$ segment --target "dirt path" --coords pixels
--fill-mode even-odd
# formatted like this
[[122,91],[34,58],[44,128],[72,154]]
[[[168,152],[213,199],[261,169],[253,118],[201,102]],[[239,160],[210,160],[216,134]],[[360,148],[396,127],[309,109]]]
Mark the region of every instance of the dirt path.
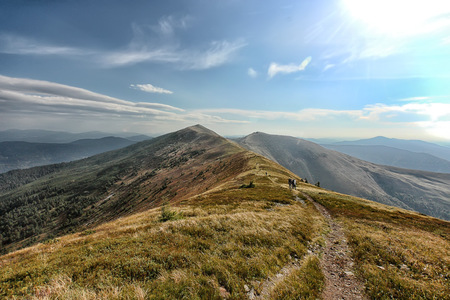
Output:
[[350,255],[350,251],[342,228],[331,216],[324,206],[316,202],[308,195],[300,192],[307,200],[314,204],[320,213],[324,216],[330,227],[330,231],[326,236],[326,244],[323,250],[322,256],[320,260],[322,270],[325,276],[325,287],[322,296],[324,300],[351,299],[368,299],[363,294],[364,286],[355,276],[353,272],[353,261]]

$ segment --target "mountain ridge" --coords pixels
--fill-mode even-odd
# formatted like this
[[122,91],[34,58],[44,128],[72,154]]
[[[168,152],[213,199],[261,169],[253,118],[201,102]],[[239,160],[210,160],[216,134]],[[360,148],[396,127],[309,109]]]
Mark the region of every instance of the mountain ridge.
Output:
[[[52,235],[64,233],[81,226],[91,226],[126,215],[161,205],[164,201],[177,202],[199,191],[214,187],[229,172],[225,164],[233,165],[236,169],[242,168],[244,149],[232,143],[213,132],[201,126],[194,126],[150,140],[134,144],[124,148],[100,154],[74,162],[34,168],[29,170],[19,170],[0,175],[0,181],[5,188],[0,194],[0,228],[3,233],[3,245],[21,246],[16,242],[26,240],[31,243],[47,238]],[[29,231],[19,232],[15,229],[27,227]]]
[[450,180],[450,174],[425,172],[378,165],[368,162],[331,150],[326,149],[321,146],[311,142],[292,137],[277,135],[271,135],[263,133],[254,133],[237,141],[244,147],[267,157],[287,168],[299,176],[315,184],[319,182],[320,186],[339,192],[369,199],[375,201],[408,209],[443,218],[448,220],[450,216],[450,190],[449,186]]

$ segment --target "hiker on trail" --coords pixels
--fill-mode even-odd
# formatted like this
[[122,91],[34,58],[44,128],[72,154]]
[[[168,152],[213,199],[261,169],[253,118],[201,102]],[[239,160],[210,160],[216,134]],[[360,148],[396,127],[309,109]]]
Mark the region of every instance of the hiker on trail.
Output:
[[293,179],[292,181],[292,185],[293,189],[296,189],[296,179]]
[[292,187],[292,180],[290,177],[288,180],[289,185],[289,189],[293,188]]

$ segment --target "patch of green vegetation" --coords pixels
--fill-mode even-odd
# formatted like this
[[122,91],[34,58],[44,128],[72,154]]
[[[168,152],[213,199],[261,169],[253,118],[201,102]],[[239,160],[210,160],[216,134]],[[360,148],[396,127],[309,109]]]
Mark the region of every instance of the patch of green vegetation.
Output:
[[161,214],[158,221],[163,222],[177,220],[184,218],[183,213],[179,213],[173,210],[171,210],[168,203],[164,203],[161,208]]
[[254,181],[250,181],[250,183],[248,184],[243,184],[239,187],[242,188],[254,188],[255,186],[253,182]]

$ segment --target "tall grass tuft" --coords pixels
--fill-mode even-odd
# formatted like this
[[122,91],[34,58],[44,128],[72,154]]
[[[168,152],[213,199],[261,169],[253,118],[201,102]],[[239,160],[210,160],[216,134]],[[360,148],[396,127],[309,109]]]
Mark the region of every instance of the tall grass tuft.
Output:
[[278,283],[272,291],[271,295],[271,299],[319,299],[324,286],[324,276],[320,267],[319,259],[315,256],[307,256],[300,268],[296,269],[292,272],[282,281]]

